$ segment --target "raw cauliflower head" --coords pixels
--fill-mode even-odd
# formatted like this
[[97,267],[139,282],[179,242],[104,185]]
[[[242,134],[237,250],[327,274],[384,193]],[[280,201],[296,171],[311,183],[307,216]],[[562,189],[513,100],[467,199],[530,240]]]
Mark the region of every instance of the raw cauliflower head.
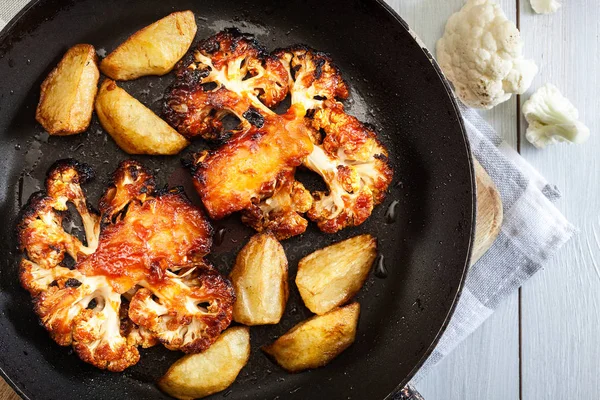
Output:
[[[61,160],[51,168],[46,179],[46,191],[33,195],[21,215],[18,231],[20,246],[27,257],[20,264],[21,285],[32,295],[35,310],[43,325],[58,344],[65,346],[71,345],[81,359],[101,369],[119,372],[139,361],[138,346],[149,347],[161,341],[170,348],[193,352],[202,350],[209,346],[230,323],[234,296],[229,281],[213,270],[195,268],[210,247],[212,230],[200,210],[195,207],[177,190],[155,190],[153,176],[135,161],[123,161],[113,176],[113,184],[105,193],[100,203],[101,216],[89,210],[81,185],[93,176],[90,168],[73,160]],[[153,308],[145,310],[137,301],[139,290],[149,291],[154,296],[170,298],[161,305],[164,315],[179,315],[182,304],[208,303],[210,312],[200,315],[188,314],[162,325],[151,324],[133,317],[152,312]],[[83,222],[85,240],[80,240],[63,230],[63,219],[68,211],[71,203]],[[194,274],[184,279],[173,272],[195,270]],[[197,330],[199,321],[212,329]]]
[[539,14],[548,14],[556,12],[562,5],[556,0],[530,0],[531,5],[535,12]]
[[476,108],[490,109],[507,100],[514,94],[522,94],[528,89],[538,69],[533,61],[524,59],[522,52],[524,43],[515,24],[507,19],[501,8],[491,0],[469,0],[461,10],[451,16],[447,23],[443,37],[437,43],[437,59],[443,72],[453,84],[457,95],[465,105]]
[[527,140],[537,147],[542,148],[559,142],[578,143],[582,143],[588,140],[590,133],[589,128],[579,121],[579,115],[578,111],[572,103],[566,98],[561,93],[553,84],[548,84],[538,89],[523,105],[522,110],[525,117],[529,124],[526,133]]

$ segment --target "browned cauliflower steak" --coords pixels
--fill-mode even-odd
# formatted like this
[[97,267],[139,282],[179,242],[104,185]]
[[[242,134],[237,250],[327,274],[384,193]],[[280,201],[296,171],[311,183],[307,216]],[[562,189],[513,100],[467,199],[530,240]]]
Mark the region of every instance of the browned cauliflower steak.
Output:
[[[125,160],[113,174],[113,184],[105,193],[100,202],[100,215],[90,211],[81,185],[94,176],[90,168],[73,160],[61,160],[51,167],[46,180],[46,191],[34,194],[22,212],[18,230],[20,247],[27,257],[20,261],[20,283],[32,295],[35,311],[53,339],[61,346],[72,346],[81,359],[101,369],[121,371],[137,363],[140,357],[137,346],[150,347],[160,342],[170,349],[198,352],[208,348],[231,322],[234,297],[232,286],[228,280],[203,262],[202,257],[210,250],[212,230],[202,212],[190,203],[179,190],[155,190],[154,177],[137,162]],[[71,203],[82,219],[85,240],[81,241],[63,229],[63,221]],[[149,301],[141,301],[147,295]]]
[[[218,219],[235,212],[242,212],[242,221],[259,231],[270,230],[281,240],[303,233],[308,225],[304,215],[316,222],[321,230],[332,233],[344,228],[361,224],[371,215],[374,206],[382,202],[393,175],[387,156],[387,151],[377,139],[373,130],[345,112],[341,100],[348,98],[349,90],[338,69],[326,54],[299,45],[269,53],[249,35],[230,28],[198,43],[194,51],[178,64],[176,80],[165,95],[164,118],[181,133],[189,137],[196,136],[225,143],[218,149],[197,154],[192,170],[195,186],[210,216]],[[293,176],[300,164],[321,175],[328,186],[329,191],[310,194]],[[222,121],[228,113],[240,120],[237,128],[225,132]],[[283,101],[289,93],[291,104],[287,112],[278,115],[272,109]]]

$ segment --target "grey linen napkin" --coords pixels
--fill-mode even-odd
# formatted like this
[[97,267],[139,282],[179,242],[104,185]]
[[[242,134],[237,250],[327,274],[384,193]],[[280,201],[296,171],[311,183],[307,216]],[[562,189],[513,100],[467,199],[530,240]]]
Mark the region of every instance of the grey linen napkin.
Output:
[[[538,270],[574,233],[574,228],[555,207],[552,203],[561,197],[557,187],[550,184],[498,136],[494,130],[472,109],[461,107],[473,153],[498,187],[504,206],[504,221],[499,235],[492,247],[478,262],[469,269],[464,288],[451,321],[436,348],[411,382],[418,382],[428,371],[482,324],[485,319],[491,315],[501,302],[505,298]],[[28,0],[0,0],[0,30],[23,7],[27,4]],[[401,398],[399,393],[394,398]]]
[[[557,187],[549,183],[516,152],[501,139],[489,124],[482,119],[476,111],[461,105],[461,110],[473,154],[491,177],[498,189],[503,203],[504,220],[499,235],[492,246],[468,271],[464,287],[451,321],[435,349],[409,384],[414,385],[429,371],[487,319],[504,299],[538,271],[548,259],[570,239],[575,229],[552,203],[562,196]],[[399,393],[392,399],[409,398]]]

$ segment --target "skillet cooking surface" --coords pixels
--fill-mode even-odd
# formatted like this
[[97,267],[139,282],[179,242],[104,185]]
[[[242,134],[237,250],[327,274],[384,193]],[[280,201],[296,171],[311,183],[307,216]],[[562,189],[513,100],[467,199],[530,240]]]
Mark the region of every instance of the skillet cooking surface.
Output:
[[[0,37],[0,214],[2,219],[0,270],[0,366],[10,382],[25,397],[37,399],[94,398],[166,398],[152,383],[182,354],[157,347],[141,351],[141,361],[121,374],[101,371],[80,361],[69,349],[57,346],[37,321],[27,292],[19,287],[14,222],[20,207],[33,191],[40,189],[46,169],[58,158],[72,157],[92,165],[98,178],[85,187],[94,205],[119,161],[128,158],[102,130],[95,116],[88,131],[71,137],[48,137],[34,119],[40,83],[69,47],[77,43],[91,43],[100,51],[109,52],[134,32],[175,10],[194,10],[198,25],[197,38],[204,38],[230,25],[255,35],[268,49],[302,43],[330,53],[353,90],[347,104],[349,113],[375,125],[388,150],[396,173],[387,199],[362,226],[331,235],[320,233],[313,224],[305,234],[283,242],[290,265],[290,300],[280,325],[251,328],[252,356],[232,387],[213,397],[230,399],[383,398],[410,378],[432,348],[456,301],[469,257],[474,218],[474,186],[469,151],[455,105],[436,69],[397,16],[376,1],[229,1],[96,0],[68,1],[38,1],[7,27]],[[384,280],[371,275],[357,298],[362,307],[356,343],[325,368],[293,375],[287,374],[263,355],[259,349],[311,314],[302,304],[293,281],[298,260],[318,248],[365,231],[377,236],[388,274]],[[223,272],[227,274],[238,251],[252,233],[236,216],[214,223],[215,230],[226,229],[223,240],[208,258]],[[157,173],[158,182],[185,185],[188,194],[196,202],[188,174],[181,168],[180,157],[133,157]],[[158,112],[163,90],[174,78],[170,75],[161,78],[149,77],[121,84],[123,88]],[[397,200],[395,223],[386,218],[386,209]],[[186,151],[202,149],[203,141],[195,141]]]

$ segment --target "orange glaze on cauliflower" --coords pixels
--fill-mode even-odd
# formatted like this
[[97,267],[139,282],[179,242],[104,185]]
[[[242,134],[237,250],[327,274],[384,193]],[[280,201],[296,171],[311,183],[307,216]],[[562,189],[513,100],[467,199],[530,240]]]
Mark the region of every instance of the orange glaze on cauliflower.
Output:
[[[165,119],[181,133],[189,137],[199,135],[206,139],[224,142],[218,149],[197,154],[193,166],[194,184],[210,216],[216,220],[237,211],[242,211],[244,222],[259,231],[270,229],[281,240],[304,232],[308,223],[302,216],[305,212],[324,232],[335,232],[347,226],[359,225],[369,217],[374,206],[382,201],[392,178],[392,171],[387,160],[387,152],[377,140],[374,133],[355,118],[345,114],[341,100],[348,98],[348,87],[327,55],[300,45],[269,54],[250,36],[235,30],[227,30],[199,43],[195,51],[180,63],[177,70],[177,79],[165,97]],[[329,186],[329,193],[316,192],[309,198],[307,191],[294,177],[295,169],[302,164],[320,174]],[[223,130],[221,119],[228,114],[234,114],[240,121],[239,127],[227,133]],[[280,116],[270,109],[279,104],[289,92],[292,106]]]
[[[162,341],[167,348],[195,352],[205,350],[231,322],[234,296],[230,282],[203,262],[202,257],[210,250],[212,229],[200,211],[190,203],[179,190],[155,191],[153,177],[136,161],[124,161],[113,175],[114,185],[105,192],[100,204],[101,216],[89,210],[81,185],[93,175],[90,168],[73,160],[61,160],[51,167],[46,182],[46,192],[33,195],[24,210],[18,228],[20,247],[28,256],[21,261],[20,278],[22,286],[31,293],[36,312],[54,340],[62,346],[72,345],[81,359],[100,368],[119,372],[139,361],[137,346],[148,347]],[[65,231],[62,225],[68,202],[73,205],[81,217],[85,233],[85,244]],[[158,324],[149,317],[157,311],[150,305],[139,304],[141,294],[164,298],[166,291],[174,301],[162,302],[161,314],[173,318],[165,324]],[[184,303],[189,307],[184,316],[179,307]],[[72,269],[66,266],[68,257],[75,261]],[[191,311],[191,304],[196,305],[196,310]]]

